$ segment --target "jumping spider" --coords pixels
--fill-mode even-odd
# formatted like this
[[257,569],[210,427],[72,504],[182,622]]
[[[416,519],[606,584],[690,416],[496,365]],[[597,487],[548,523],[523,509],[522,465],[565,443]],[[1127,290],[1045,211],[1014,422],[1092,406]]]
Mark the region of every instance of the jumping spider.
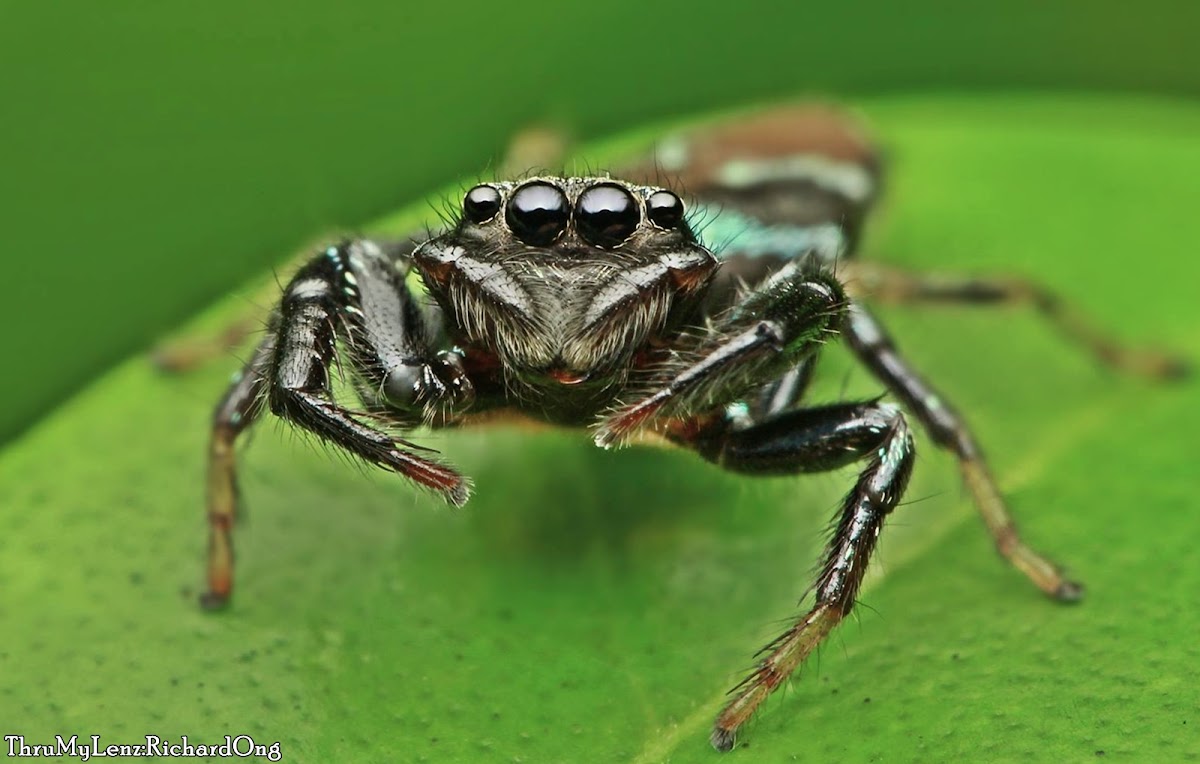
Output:
[[[652,432],[726,469],[754,475],[815,472],[862,464],[822,558],[811,608],[774,642],[716,719],[711,741],[718,750],[730,750],[740,727],[851,610],[885,517],[898,505],[913,467],[914,449],[905,410],[925,427],[935,444],[952,452],[1000,553],[1046,594],[1059,601],[1078,600],[1083,588],[1022,541],[973,436],[951,404],[913,369],[861,298],[976,303],[1026,302],[1109,365],[1161,378],[1179,374],[1182,366],[1165,355],[1119,348],[1038,286],[1015,279],[929,278],[852,259],[865,214],[876,197],[880,178],[879,155],[847,118],[822,109],[783,110],[674,139],[659,147],[655,165],[631,168],[622,177],[541,177],[477,185],[465,194],[457,221],[442,234],[389,246],[353,239],[328,248],[302,267],[286,288],[265,337],[216,409],[209,465],[210,537],[206,605],[221,606],[232,594],[232,527],[237,508],[233,443],[266,410],[377,466],[398,473],[458,506],[469,499],[469,480],[394,432],[422,426],[458,426],[498,410],[563,425],[590,427],[596,444],[608,448]],[[902,405],[869,399],[808,408],[801,403],[823,344],[841,339]],[[716,254],[698,239],[677,193],[648,183],[665,175],[694,195],[715,241],[729,242]],[[353,410],[334,400],[330,373],[338,362],[350,369],[363,409]],[[433,305],[409,292],[408,274],[417,271]]]

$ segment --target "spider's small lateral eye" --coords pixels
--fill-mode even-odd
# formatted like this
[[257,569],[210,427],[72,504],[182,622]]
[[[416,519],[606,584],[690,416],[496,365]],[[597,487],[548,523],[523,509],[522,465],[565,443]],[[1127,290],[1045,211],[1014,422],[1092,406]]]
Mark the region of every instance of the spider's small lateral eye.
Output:
[[600,247],[611,248],[620,245],[637,229],[641,219],[640,209],[632,195],[624,187],[614,183],[600,183],[590,187],[581,194],[576,205],[575,216],[576,227],[583,238],[590,243]]
[[521,186],[514,192],[507,206],[506,220],[513,233],[525,244],[536,246],[545,246],[557,239],[565,229],[570,213],[568,200],[562,190],[552,184],[542,181],[532,181]]
[[646,201],[647,214],[651,222],[659,227],[668,229],[677,227],[684,217],[684,203],[679,197],[670,191],[661,190],[652,194]]
[[473,223],[482,223],[494,217],[500,209],[502,197],[498,189],[490,185],[483,184],[476,186],[468,191],[464,198],[463,205],[463,211],[466,218]]

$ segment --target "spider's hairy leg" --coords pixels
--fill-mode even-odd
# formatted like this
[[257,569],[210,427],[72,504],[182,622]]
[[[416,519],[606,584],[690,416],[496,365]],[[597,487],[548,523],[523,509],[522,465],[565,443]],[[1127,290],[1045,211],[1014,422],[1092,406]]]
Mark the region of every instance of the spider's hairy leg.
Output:
[[1125,346],[1095,325],[1083,314],[1046,287],[1023,278],[919,274],[873,263],[854,262],[849,265],[849,280],[859,284],[870,299],[893,303],[954,303],[972,305],[1029,305],[1065,338],[1082,346],[1100,363],[1115,370],[1155,379],[1177,379],[1185,377],[1190,371],[1189,364],[1182,358],[1151,348]]
[[[368,242],[350,242],[328,249],[299,270],[286,289],[270,332],[216,409],[209,465],[209,517],[208,590],[200,600],[210,609],[227,603],[233,589],[233,551],[231,528],[238,506],[233,448],[236,439],[267,406],[276,415],[373,464],[399,474],[441,494],[450,503],[461,506],[469,496],[468,481],[450,468],[413,451],[416,447],[374,427],[334,401],[331,376],[340,340],[360,375],[378,374],[382,391],[398,387],[397,397],[409,395],[408,403],[425,406],[435,385],[419,372],[427,369],[441,392],[469,390],[469,382],[459,386],[446,381],[454,376],[430,365],[439,362],[423,342],[424,325],[400,320],[413,302],[398,290],[403,287],[401,269],[376,270],[391,262],[383,251]],[[391,272],[393,282],[380,275]],[[390,301],[384,292],[392,288]]]
[[1083,586],[1066,578],[1059,567],[1024,543],[975,439],[964,421],[947,400],[917,373],[900,354],[894,342],[874,316],[858,303],[851,303],[845,328],[848,344],[878,379],[885,383],[889,388],[923,424],[936,444],[951,451],[958,458],[965,481],[999,552],[1046,594],[1059,601],[1072,602],[1082,598]]
[[234,445],[238,435],[253,423],[262,412],[269,371],[276,344],[276,334],[272,330],[256,349],[250,359],[236,376],[214,411],[208,463],[207,504],[209,532],[207,572],[208,590],[199,598],[203,607],[211,609],[219,608],[227,602],[232,590],[234,554],[231,529],[239,511],[239,495],[236,476]]
[[[412,452],[413,446],[363,422],[333,399],[330,373],[339,339],[347,346],[347,352],[360,365],[368,364],[386,341],[382,335],[375,344],[363,341],[371,339],[372,317],[381,307],[372,301],[382,297],[367,286],[374,284],[365,263],[368,252],[380,253],[373,244],[359,241],[332,247],[301,270],[287,288],[281,305],[278,343],[272,365],[268,398],[273,413],[306,429],[332,444],[380,467],[393,471],[441,494],[450,503],[461,506],[468,498],[469,486],[466,480],[452,469]],[[405,348],[399,338],[393,338],[398,350],[394,358],[373,358],[385,367],[401,362]],[[425,358],[413,357],[406,366],[423,367]],[[393,299],[400,302],[398,293],[393,293]]]
[[884,520],[899,502],[911,472],[915,452],[910,432],[902,413],[895,405],[866,402],[787,411],[745,428],[733,428],[728,420],[714,424],[680,428],[672,439],[728,470],[758,475],[786,474],[832,470],[867,458],[868,462],[842,504],[835,531],[824,552],[821,571],[814,586],[815,601],[811,609],[761,652],[762,657],[749,677],[732,691],[734,696],[716,718],[710,742],[721,752],[732,749],[737,731],[769,696],[851,611]]
[[788,263],[755,289],[744,295],[716,324],[694,350],[659,369],[647,395],[620,408],[608,415],[595,433],[595,442],[604,448],[620,444],[641,429],[667,419],[679,418],[750,396],[767,382],[785,375],[815,353],[825,341],[838,332],[844,312],[845,298],[839,281],[813,259],[801,258]]

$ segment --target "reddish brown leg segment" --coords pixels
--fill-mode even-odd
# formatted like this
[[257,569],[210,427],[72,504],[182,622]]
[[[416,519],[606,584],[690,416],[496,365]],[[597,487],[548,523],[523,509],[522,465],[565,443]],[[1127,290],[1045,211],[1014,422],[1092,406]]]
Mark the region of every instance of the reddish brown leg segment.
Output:
[[264,397],[270,365],[277,338],[272,331],[255,350],[251,358],[235,378],[214,413],[208,463],[207,500],[209,532],[207,574],[208,589],[200,598],[202,606],[211,609],[219,608],[228,601],[232,590],[234,557],[232,539],[232,527],[238,515],[238,494],[234,448],[237,436],[259,416],[264,407]]
[[[836,531],[825,552],[821,573],[815,585],[815,602],[812,608],[789,629],[764,649],[762,658],[751,675],[734,690],[734,697],[715,719],[711,741],[716,750],[727,751],[733,747],[738,730],[765,700],[812,652],[852,609],[885,518],[899,501],[911,472],[913,461],[913,444],[907,425],[898,410],[890,406],[879,406],[868,409],[860,419],[864,425],[862,436],[872,431],[882,443],[872,453],[871,460],[844,501]],[[836,438],[846,450],[861,448],[867,441],[852,441],[854,428],[849,427],[835,438],[827,435],[817,451],[833,452]],[[763,440],[754,449],[761,459]],[[815,446],[820,437],[810,437],[806,441]],[[795,449],[798,439],[785,439]],[[819,427],[811,435],[819,435]]]
[[859,304],[851,304],[845,329],[849,344],[874,374],[890,388],[922,423],[938,445],[951,451],[958,457],[965,481],[999,552],[1046,594],[1060,601],[1072,602],[1082,598],[1083,586],[1067,578],[1058,566],[1028,546],[1021,540],[1014,521],[987,467],[982,453],[968,427],[952,406],[909,366],[877,320]]
[[734,697],[716,719],[710,742],[720,751],[732,749],[737,731],[763,702],[796,669],[851,610],[884,521],[900,499],[912,469],[914,455],[912,439],[904,417],[894,405],[865,402],[786,411],[747,427],[734,427],[730,421],[705,423],[698,419],[699,427],[676,427],[669,436],[727,470],[753,474],[783,474],[832,470],[864,459],[869,461],[843,503],[835,533],[825,550],[821,572],[814,588],[815,604],[796,624],[759,653],[763,656],[753,673],[733,691]]

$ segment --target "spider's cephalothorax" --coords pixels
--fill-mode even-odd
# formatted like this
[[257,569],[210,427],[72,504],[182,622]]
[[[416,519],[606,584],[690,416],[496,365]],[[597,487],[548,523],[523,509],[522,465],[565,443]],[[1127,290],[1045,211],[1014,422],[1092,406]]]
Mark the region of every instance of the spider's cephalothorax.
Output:
[[683,216],[683,202],[670,191],[603,178],[537,178],[519,182],[478,185],[466,194],[459,222],[452,230],[418,246],[411,258],[447,319],[445,330],[471,367],[493,367],[520,395],[540,397],[538,404],[550,417],[579,424],[592,418],[605,395],[609,401],[627,380],[631,367],[645,363],[684,328],[697,322],[700,301],[719,263],[696,239]]
[[[267,410],[356,457],[404,476],[457,505],[468,500],[469,481],[425,450],[395,436],[398,429],[469,424],[475,414],[500,410],[564,424],[591,425],[596,444],[613,447],[650,430],[728,470],[751,474],[803,473],[861,464],[859,476],[844,500],[814,585],[812,606],[771,645],[716,719],[711,740],[721,750],[732,748],[737,730],[851,610],[885,517],[898,505],[915,458],[909,427],[899,405],[872,400],[809,406],[803,401],[821,346],[839,337],[940,446],[953,454],[1000,553],[1045,593],[1063,602],[1078,599],[1082,588],[1022,541],[975,440],[960,415],[909,363],[862,300],[1027,303],[1107,364],[1157,377],[1177,375],[1183,366],[1164,354],[1120,348],[1038,286],[1017,279],[925,277],[852,259],[865,215],[877,194],[880,162],[851,120],[824,109],[788,109],[666,140],[652,163],[628,168],[621,179],[544,177],[479,185],[465,193],[457,223],[440,235],[385,246],[357,239],[326,249],[299,270],[285,290],[268,332],[216,409],[209,457],[208,502],[210,529],[207,606],[222,605],[232,593],[232,525],[237,506],[233,447],[238,435]],[[642,184],[664,175],[693,195],[717,255],[698,242],[676,193]],[[352,407],[337,399],[332,371],[347,368],[363,405]],[[410,294],[407,276],[418,272],[434,304]]]

